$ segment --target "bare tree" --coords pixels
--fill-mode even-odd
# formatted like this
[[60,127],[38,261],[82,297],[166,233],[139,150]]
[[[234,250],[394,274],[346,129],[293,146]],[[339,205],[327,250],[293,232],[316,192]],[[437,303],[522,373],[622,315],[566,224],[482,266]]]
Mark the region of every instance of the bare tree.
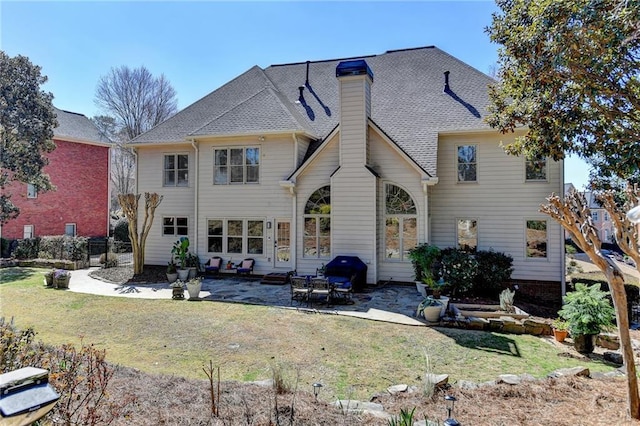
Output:
[[177,112],[177,100],[175,91],[164,75],[155,78],[145,67],[131,69],[125,65],[117,68],[112,68],[108,74],[100,79],[96,90],[95,103],[100,108],[108,115],[114,117],[116,125],[123,130],[127,141],[131,140],[137,136],[170,117]]
[[138,219],[140,194],[127,193],[129,194],[118,194],[120,204],[129,223],[129,236],[131,241],[134,261],[134,274],[139,274],[143,272],[144,264],[146,240],[152,225],[154,218],[155,211],[161,202],[163,197],[155,193],[145,193],[144,221],[140,232],[138,232]]

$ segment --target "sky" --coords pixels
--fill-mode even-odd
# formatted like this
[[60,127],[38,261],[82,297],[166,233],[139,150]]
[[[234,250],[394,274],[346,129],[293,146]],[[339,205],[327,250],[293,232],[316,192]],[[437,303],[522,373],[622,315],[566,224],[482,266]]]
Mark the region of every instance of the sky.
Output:
[[[179,109],[184,108],[255,65],[265,68],[269,65],[380,54],[390,50],[434,45],[481,71],[490,74],[497,61],[497,45],[491,43],[485,29],[498,9],[492,1],[348,1],[270,1],[248,2],[197,1],[187,2],[151,1],[48,1],[0,0],[0,48],[10,56],[23,55],[40,67],[49,80],[42,88],[54,94],[55,107],[92,117],[101,113],[94,102],[97,82],[113,68],[125,65],[131,68],[145,66],[155,77],[164,74],[177,92]],[[576,158],[565,161],[565,180],[582,189],[588,178],[588,166]]]

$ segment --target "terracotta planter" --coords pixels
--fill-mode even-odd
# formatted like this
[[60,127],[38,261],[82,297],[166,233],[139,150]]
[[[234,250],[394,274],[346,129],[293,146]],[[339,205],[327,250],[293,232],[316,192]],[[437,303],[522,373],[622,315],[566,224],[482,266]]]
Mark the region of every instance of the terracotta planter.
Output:
[[553,329],[553,332],[555,340],[559,342],[564,342],[568,334],[568,332],[567,330],[563,330]]
[[576,351],[582,354],[589,354],[593,352],[595,344],[595,339],[596,335],[577,335],[573,337],[574,343],[574,347]]

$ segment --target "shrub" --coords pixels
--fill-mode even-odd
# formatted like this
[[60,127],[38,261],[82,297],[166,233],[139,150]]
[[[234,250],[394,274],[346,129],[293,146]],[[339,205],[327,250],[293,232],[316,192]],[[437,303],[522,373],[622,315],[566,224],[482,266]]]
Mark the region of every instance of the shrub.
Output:
[[127,219],[123,217],[117,220],[114,226],[113,234],[114,240],[126,242],[130,242],[129,231],[129,223]]
[[46,236],[41,238],[39,248],[38,257],[45,259],[55,259],[77,261],[88,259],[88,239],[85,237],[74,237],[65,235],[63,236]]
[[415,278],[416,281],[423,281],[424,279],[429,277],[434,278],[435,273],[434,269],[442,251],[436,246],[424,243],[415,247],[409,251],[409,257],[411,260],[414,268]]
[[18,241],[18,244],[14,252],[14,256],[19,259],[34,259],[38,257],[40,241],[39,236],[34,238],[24,239]]
[[484,296],[495,298],[503,287],[503,284],[507,282],[511,279],[511,275],[513,271],[513,257],[504,253],[490,250],[488,251],[479,251],[475,254],[475,258],[478,264],[477,274],[474,280],[473,292],[475,295]]
[[577,250],[574,246],[569,244],[565,244],[565,250],[566,254],[573,255],[577,253]]
[[563,298],[564,305],[558,313],[560,317],[568,321],[569,325],[569,330],[572,336],[581,335],[598,335],[602,330],[611,326],[615,315],[614,309],[607,297],[610,293],[602,291],[598,285],[588,286],[582,283],[576,283],[575,287],[575,291],[567,293]]
[[106,253],[101,254],[100,258],[99,259],[99,263],[104,265],[104,268],[118,267],[119,263],[118,255],[112,252],[107,252],[109,253],[104,254]]
[[448,248],[441,251],[442,255],[440,273],[443,278],[449,285],[453,296],[466,292],[474,285],[474,280],[478,273],[478,263],[472,255],[456,248]]

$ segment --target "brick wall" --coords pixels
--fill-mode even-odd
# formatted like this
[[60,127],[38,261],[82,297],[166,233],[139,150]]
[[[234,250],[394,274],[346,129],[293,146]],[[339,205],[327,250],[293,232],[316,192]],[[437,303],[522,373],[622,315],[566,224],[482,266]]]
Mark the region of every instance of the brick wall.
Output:
[[52,153],[48,154],[49,164],[44,169],[44,173],[48,174],[56,190],[45,193],[39,193],[36,198],[27,198],[27,185],[14,183],[7,191],[12,194],[11,201],[20,208],[21,212],[16,220],[12,220],[2,227],[2,238],[22,238],[24,225],[33,225],[35,236],[54,235],[62,235],[65,231],[65,223],[75,223],[77,236],[105,236],[108,232],[109,148],[54,139],[57,147]]
[[562,303],[562,296],[561,283],[552,281],[519,280],[512,280],[510,284],[512,285],[518,285],[518,291],[524,298],[534,302],[540,302],[552,304],[552,305]]

